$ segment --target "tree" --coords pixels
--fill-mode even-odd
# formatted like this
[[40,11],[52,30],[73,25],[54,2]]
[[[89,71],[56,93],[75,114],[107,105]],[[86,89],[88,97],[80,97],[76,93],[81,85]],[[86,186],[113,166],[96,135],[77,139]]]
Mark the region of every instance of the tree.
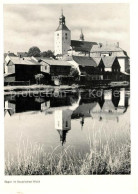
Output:
[[44,76],[43,74],[37,74],[36,73],[35,78],[37,84],[41,84],[42,82],[42,78],[43,80]]
[[46,58],[54,57],[54,55],[52,51],[50,50],[46,51],[45,51],[41,53],[41,57],[48,57]]
[[72,67],[70,71],[70,76],[78,77],[79,75],[79,73],[77,69]]
[[32,56],[36,57],[40,57],[40,52],[41,52],[39,48],[35,46],[34,46],[30,48],[28,52],[28,56],[31,57]]

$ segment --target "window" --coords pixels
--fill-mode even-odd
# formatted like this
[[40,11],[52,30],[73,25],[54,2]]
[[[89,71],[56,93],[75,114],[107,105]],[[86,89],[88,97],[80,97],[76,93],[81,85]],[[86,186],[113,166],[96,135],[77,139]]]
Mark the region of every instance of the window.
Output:
[[68,122],[66,120],[66,127],[68,127]]
[[65,38],[67,41],[67,33],[65,33]]
[[59,34],[56,35],[59,36]]

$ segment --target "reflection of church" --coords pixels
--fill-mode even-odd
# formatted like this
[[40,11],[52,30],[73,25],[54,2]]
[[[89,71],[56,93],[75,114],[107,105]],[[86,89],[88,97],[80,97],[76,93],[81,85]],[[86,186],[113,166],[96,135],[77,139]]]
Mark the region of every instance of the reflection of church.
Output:
[[66,110],[56,110],[55,113],[55,128],[58,132],[60,136],[60,140],[62,144],[63,145],[66,141],[66,137],[67,133],[71,128],[71,117],[72,111],[68,109]]
[[55,115],[55,128],[58,132],[60,136],[60,140],[62,144],[63,145],[66,141],[66,136],[69,130],[71,130],[71,116],[74,110],[79,106],[80,100],[80,98],[81,100],[80,95],[78,95],[78,99],[74,101],[73,99],[73,101],[71,100],[72,101],[72,105],[67,107],[65,110],[64,107],[60,107],[60,109],[54,111]]

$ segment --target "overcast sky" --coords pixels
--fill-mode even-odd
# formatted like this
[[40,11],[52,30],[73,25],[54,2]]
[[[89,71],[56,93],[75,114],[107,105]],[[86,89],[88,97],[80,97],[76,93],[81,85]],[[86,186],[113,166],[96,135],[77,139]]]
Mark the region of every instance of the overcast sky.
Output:
[[20,4],[4,5],[4,50],[5,52],[9,51],[13,52],[22,51],[28,51],[31,46],[38,46],[42,52],[49,49],[54,51],[54,32],[58,26],[59,22],[59,17],[61,14],[61,9],[63,9],[63,13],[66,18],[66,23],[67,27],[71,30],[71,40],[78,40],[80,35],[80,31],[82,27],[86,42],[87,41],[107,42],[119,42],[121,47],[129,53],[129,4],[109,4],[106,3],[102,4],[53,4],[55,5],[47,4],[31,4],[33,5],[25,4]]

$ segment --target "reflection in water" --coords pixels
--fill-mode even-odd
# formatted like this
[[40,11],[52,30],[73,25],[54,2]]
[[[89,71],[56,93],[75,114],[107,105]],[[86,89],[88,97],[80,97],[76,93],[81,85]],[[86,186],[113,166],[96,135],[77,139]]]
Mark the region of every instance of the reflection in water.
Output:
[[129,105],[129,97],[128,92],[125,88],[121,88],[123,89],[94,90],[94,95],[92,95],[88,92],[83,92],[72,94],[68,94],[67,96],[51,97],[31,97],[15,96],[13,97],[9,96],[5,96],[4,103],[5,101],[5,107],[4,109],[5,117],[9,119],[12,115],[19,115],[23,116],[27,112],[29,115],[38,113],[45,114],[45,119],[47,119],[47,115],[54,114],[54,122],[55,122],[54,126],[58,133],[60,137],[60,141],[62,145],[66,142],[67,135],[71,129],[71,123],[75,120],[79,120],[80,129],[83,129],[87,118],[95,119],[101,122],[104,120],[113,120],[119,123],[119,116],[126,112]]

